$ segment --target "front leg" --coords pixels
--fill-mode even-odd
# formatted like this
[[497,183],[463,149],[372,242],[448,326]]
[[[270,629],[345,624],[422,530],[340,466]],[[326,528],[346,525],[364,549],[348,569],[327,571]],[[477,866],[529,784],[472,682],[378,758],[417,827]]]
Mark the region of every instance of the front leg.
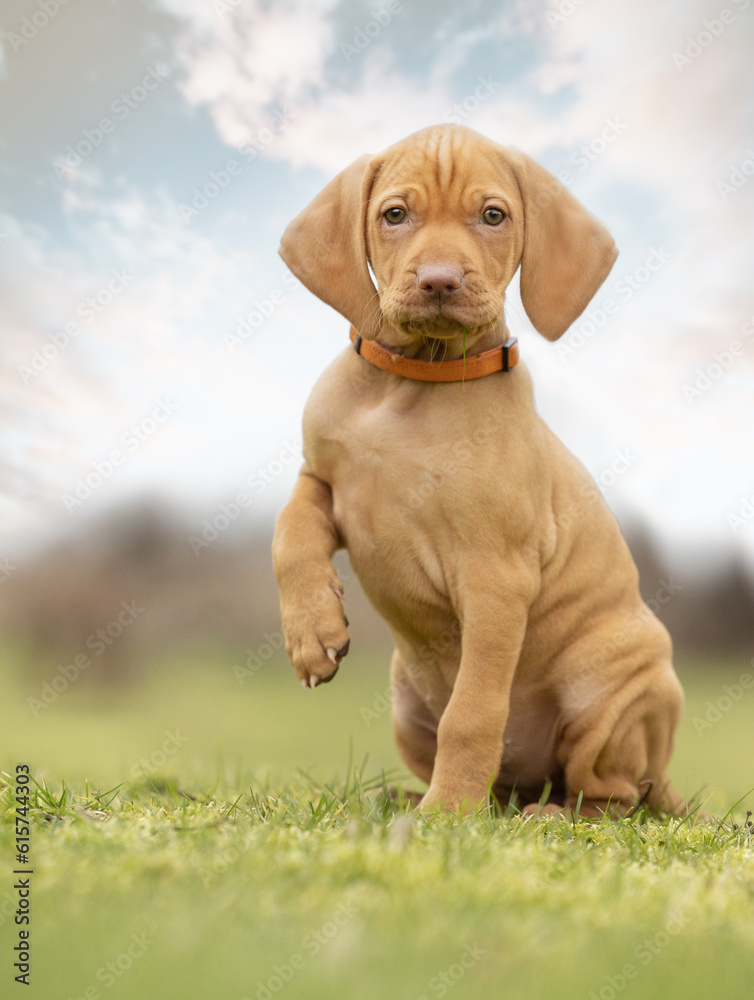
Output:
[[451,696],[439,723],[437,734],[437,748],[430,786],[421,803],[421,808],[440,807],[454,809],[473,807],[484,802],[490,785],[499,773],[503,752],[503,738],[508,716],[510,692],[526,629],[528,612],[536,590],[538,570],[514,560],[494,570],[494,581],[488,569],[477,577],[469,576],[463,600],[461,624],[462,632],[460,665]]
[[281,596],[281,616],[287,652],[304,687],[314,687],[335,677],[340,660],[348,653],[349,639],[343,605],[343,586],[331,562],[333,553],[342,545],[333,517],[332,493],[329,485],[307,471],[304,465],[291,499],[278,517],[273,544],[273,562]]

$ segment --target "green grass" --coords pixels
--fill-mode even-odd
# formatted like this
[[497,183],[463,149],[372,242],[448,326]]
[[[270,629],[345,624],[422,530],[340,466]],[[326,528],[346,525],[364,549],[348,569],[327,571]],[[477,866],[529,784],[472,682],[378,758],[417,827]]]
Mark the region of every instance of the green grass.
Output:
[[705,826],[678,819],[660,822],[638,815],[628,822],[579,823],[492,815],[419,817],[382,795],[383,773],[414,788],[396,756],[384,701],[387,667],[352,653],[332,685],[305,694],[284,662],[278,659],[240,686],[232,671],[233,657],[197,655],[146,672],[132,688],[102,692],[83,676],[35,719],[25,704],[40,684],[22,684],[8,664],[0,672],[0,761],[9,775],[17,761],[28,761],[35,777],[32,841],[32,986],[24,991],[13,980],[11,950],[17,939],[8,904],[13,898],[12,790],[5,783],[0,790],[0,995],[42,998],[308,998],[585,998],[750,997],[754,962],[754,852],[744,804],[722,817],[754,784],[754,689],[745,691],[709,729],[693,725],[750,666],[746,662],[682,671],[688,700],[671,775],[678,787],[703,796],[722,821]]

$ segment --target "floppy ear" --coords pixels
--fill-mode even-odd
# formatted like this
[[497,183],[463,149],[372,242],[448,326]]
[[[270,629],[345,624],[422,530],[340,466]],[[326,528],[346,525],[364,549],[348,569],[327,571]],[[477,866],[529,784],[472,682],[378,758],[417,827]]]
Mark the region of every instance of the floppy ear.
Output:
[[522,303],[533,325],[543,336],[552,341],[557,340],[583,311],[607,276],[617,256],[613,239],[600,221],[583,207],[557,179],[525,154],[514,152],[511,157],[511,164],[517,179],[524,206],[524,229],[520,284]]
[[367,204],[378,163],[378,159],[365,154],[336,176],[288,226],[282,237],[279,254],[295,276],[301,280],[311,292],[342,314],[367,339],[374,337],[381,322],[379,300],[368,270],[365,234]]

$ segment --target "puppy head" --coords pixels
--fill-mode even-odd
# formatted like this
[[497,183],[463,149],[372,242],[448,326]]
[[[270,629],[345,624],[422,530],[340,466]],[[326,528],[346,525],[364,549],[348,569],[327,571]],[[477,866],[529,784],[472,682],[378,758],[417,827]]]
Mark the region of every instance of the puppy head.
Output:
[[[520,264],[522,302],[535,328],[551,341],[559,338],[584,309],[609,272],[617,254],[610,234],[554,177],[522,153],[505,149],[463,126],[447,125],[425,128],[376,156],[363,156],[335,178],[287,228],[279,252],[290,269],[315,294],[346,317],[367,340],[378,335],[389,345],[397,338],[454,337],[464,328],[471,336],[490,330],[503,318],[504,291]],[[375,290],[368,266],[378,282]]]

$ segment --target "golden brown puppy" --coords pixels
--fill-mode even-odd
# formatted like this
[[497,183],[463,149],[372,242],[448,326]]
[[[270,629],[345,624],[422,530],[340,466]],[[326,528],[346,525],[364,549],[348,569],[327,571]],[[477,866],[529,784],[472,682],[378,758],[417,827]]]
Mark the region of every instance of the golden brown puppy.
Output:
[[509,368],[476,378],[478,356],[493,349],[497,360],[508,337],[503,310],[505,289],[520,265],[522,304],[538,332],[555,341],[582,312],[608,273],[617,255],[610,234],[548,173],[523,154],[503,148],[463,126],[443,125],[422,130],[376,156],[364,156],[338,175],[288,227],[280,247],[283,260],[311,291],[346,317],[360,334],[361,356],[349,345],[325,371],[310,396],[304,415],[304,465],[292,499],[279,516],[273,550],[287,651],[305,687],[331,680],[349,646],[342,587],[330,558],[344,546],[369,598],[390,625],[395,641],[392,669],[394,731],[405,764],[430,785],[421,806],[465,807],[484,800],[491,782],[497,798],[535,804],[551,783],[551,803],[572,809],[582,794],[582,815],[628,809],[645,796],[654,808],[682,807],[665,774],[682,703],[667,632],[639,597],[637,572],[618,527],[589,474],[546,427],[535,411],[529,375],[509,343]]

